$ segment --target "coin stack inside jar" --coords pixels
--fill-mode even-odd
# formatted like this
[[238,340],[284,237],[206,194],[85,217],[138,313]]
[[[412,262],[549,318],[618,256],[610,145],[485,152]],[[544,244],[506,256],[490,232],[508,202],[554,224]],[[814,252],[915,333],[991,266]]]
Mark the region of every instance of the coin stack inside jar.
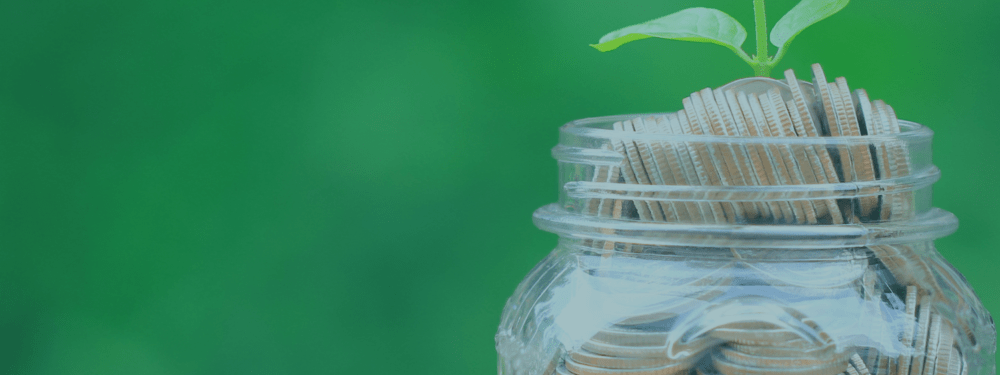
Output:
[[[704,89],[683,100],[684,109],[674,114],[642,116],[614,123],[613,130],[624,135],[607,146],[624,158],[618,166],[596,166],[590,182],[628,185],[701,186],[680,197],[676,191],[666,192],[668,199],[651,190],[622,189],[624,198],[588,198],[581,209],[585,214],[603,218],[653,223],[740,225],[834,225],[908,220],[916,214],[913,191],[888,191],[876,182],[910,176],[912,165],[906,143],[879,136],[897,134],[903,131],[892,107],[879,100],[871,101],[864,89],[851,91],[844,77],[828,82],[819,64],[812,66],[812,82],[799,81],[791,70],[785,72],[785,82],[764,77],[739,80],[717,89]],[[816,320],[795,309],[779,306],[783,321],[743,319],[678,335],[686,311],[698,310],[701,315],[738,307],[744,311],[776,308],[774,304],[753,298],[733,298],[730,277],[709,277],[689,282],[691,287],[654,311],[628,317],[600,330],[577,349],[568,351],[553,366],[556,374],[815,374],[961,374],[969,370],[956,337],[975,341],[968,327],[954,327],[931,307],[945,295],[935,275],[954,275],[922,260],[911,245],[877,245],[861,249],[875,259],[859,268],[856,276],[865,302],[877,307],[883,301],[900,301],[899,348],[884,351],[872,346],[839,346]],[[754,186],[847,186],[863,189],[874,185],[875,193],[838,196],[820,194],[812,199],[808,190],[783,196]],[[592,242],[594,248],[632,253],[657,252],[656,246],[608,241]],[[794,140],[819,137],[869,137],[873,140],[824,144]],[[685,141],[646,140],[636,134],[671,134]],[[734,142],[699,142],[697,136],[734,136]],[[773,283],[802,288],[804,282],[778,276]],[[877,283],[876,272],[886,272],[897,284]],[[738,142],[736,136],[776,141]],[[733,249],[733,264],[740,264],[738,251]]]

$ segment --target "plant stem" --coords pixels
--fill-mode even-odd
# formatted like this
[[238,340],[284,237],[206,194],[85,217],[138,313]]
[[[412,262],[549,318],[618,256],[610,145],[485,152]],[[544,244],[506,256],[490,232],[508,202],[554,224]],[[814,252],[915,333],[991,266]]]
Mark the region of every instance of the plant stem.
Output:
[[757,53],[754,57],[756,64],[752,64],[757,76],[770,76],[772,65],[768,55],[767,34],[767,25],[764,0],[754,0],[754,6],[756,33]]

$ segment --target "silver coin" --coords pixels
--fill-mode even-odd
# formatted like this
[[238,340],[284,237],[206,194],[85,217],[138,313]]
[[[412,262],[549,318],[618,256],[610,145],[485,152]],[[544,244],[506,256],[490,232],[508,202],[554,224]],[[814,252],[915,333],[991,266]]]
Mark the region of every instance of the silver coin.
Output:
[[854,353],[850,359],[852,364],[857,371],[861,375],[870,375],[868,367],[857,353]]
[[744,353],[734,349],[726,348],[722,348],[720,351],[723,357],[732,363],[747,366],[759,368],[791,368],[812,367],[830,364],[832,362],[842,362],[844,355],[837,356],[829,355],[820,357],[814,356],[804,356],[784,357],[762,356]]
[[780,374],[813,375],[827,375],[836,374],[843,371],[848,365],[848,357],[822,365],[805,367],[780,368],[766,367],[758,367],[742,365],[731,362],[721,355],[722,354],[717,352],[712,355],[713,364],[718,371],[725,375],[757,375]]
[[660,367],[636,369],[610,369],[586,365],[575,361],[571,358],[566,358],[565,363],[566,369],[577,375],[671,375],[686,371],[691,368],[691,363],[687,361],[683,361]]
[[[701,144],[704,156],[703,161],[707,161],[706,166],[708,177],[715,179],[714,186],[731,186],[734,176],[730,176],[730,169],[722,151],[714,143],[706,142]],[[710,135],[717,135],[714,130],[709,112],[699,92],[694,92],[686,100],[685,109],[692,108],[687,112],[690,117],[694,113],[690,128],[699,134]],[[725,215],[725,220],[720,222],[736,223],[737,217],[742,216],[741,208],[727,202],[718,202]]]
[[665,356],[657,357],[638,358],[628,357],[618,357],[606,356],[598,354],[581,349],[570,353],[570,358],[575,362],[583,365],[606,369],[646,369],[659,368],[674,365],[681,363],[688,363],[692,360],[688,358],[672,359]]
[[748,77],[733,81],[716,89],[723,92],[730,91],[737,93],[743,92],[749,95],[759,95],[764,94],[773,89],[778,89],[784,98],[787,94],[787,99],[791,99],[791,91],[789,87],[786,83],[779,80],[767,77]]

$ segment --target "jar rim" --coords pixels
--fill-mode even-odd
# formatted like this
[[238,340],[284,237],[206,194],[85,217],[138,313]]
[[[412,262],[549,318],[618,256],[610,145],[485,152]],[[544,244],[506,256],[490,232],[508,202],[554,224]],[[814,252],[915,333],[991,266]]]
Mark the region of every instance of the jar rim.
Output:
[[[623,132],[610,129],[615,122],[650,117],[675,115],[679,112],[663,113],[628,114],[585,118],[571,121],[563,125],[560,129],[560,136],[574,138],[609,139],[625,139],[651,141],[690,142],[708,143],[747,144],[799,144],[822,145],[847,145],[901,142],[907,143],[928,142],[933,138],[934,132],[930,128],[918,123],[900,119],[899,124],[902,132],[890,134],[828,137],[830,136],[810,137],[785,137],[710,135],[678,134],[651,132]],[[563,138],[559,144],[566,143]]]
[[532,219],[538,228],[564,237],[667,246],[763,248],[810,249],[836,248],[913,243],[937,239],[954,233],[958,227],[958,219],[950,212],[937,208],[933,208],[906,221],[871,222],[832,225],[763,225],[741,224],[667,223],[604,218],[570,212],[556,204],[549,204],[535,211]]

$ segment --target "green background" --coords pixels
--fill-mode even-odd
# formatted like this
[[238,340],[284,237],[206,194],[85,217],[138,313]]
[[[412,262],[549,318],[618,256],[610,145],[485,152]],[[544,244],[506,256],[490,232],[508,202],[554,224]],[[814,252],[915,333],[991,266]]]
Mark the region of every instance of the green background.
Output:
[[[604,54],[587,47],[606,32],[693,6],[717,7],[752,27],[751,1],[580,0],[454,1],[49,1],[7,0],[0,7],[0,374],[489,374],[497,371],[493,337],[502,307],[518,282],[556,243],[555,236],[532,227],[531,211],[557,198],[556,169],[549,153],[561,124],[585,116],[680,110],[680,98],[704,87],[715,87],[753,73],[738,57],[720,46],[657,40],[641,41]],[[1000,220],[998,121],[1000,1],[856,0],[841,13],[803,32],[775,74],[790,68],[807,77],[809,64],[821,61],[830,77],[841,76],[894,106],[901,116],[935,129],[935,160],[945,175],[935,187],[935,203],[961,218],[960,232],[937,242],[942,253],[968,277],[989,310],[1000,311],[997,270]],[[794,2],[768,1],[772,25]]]

